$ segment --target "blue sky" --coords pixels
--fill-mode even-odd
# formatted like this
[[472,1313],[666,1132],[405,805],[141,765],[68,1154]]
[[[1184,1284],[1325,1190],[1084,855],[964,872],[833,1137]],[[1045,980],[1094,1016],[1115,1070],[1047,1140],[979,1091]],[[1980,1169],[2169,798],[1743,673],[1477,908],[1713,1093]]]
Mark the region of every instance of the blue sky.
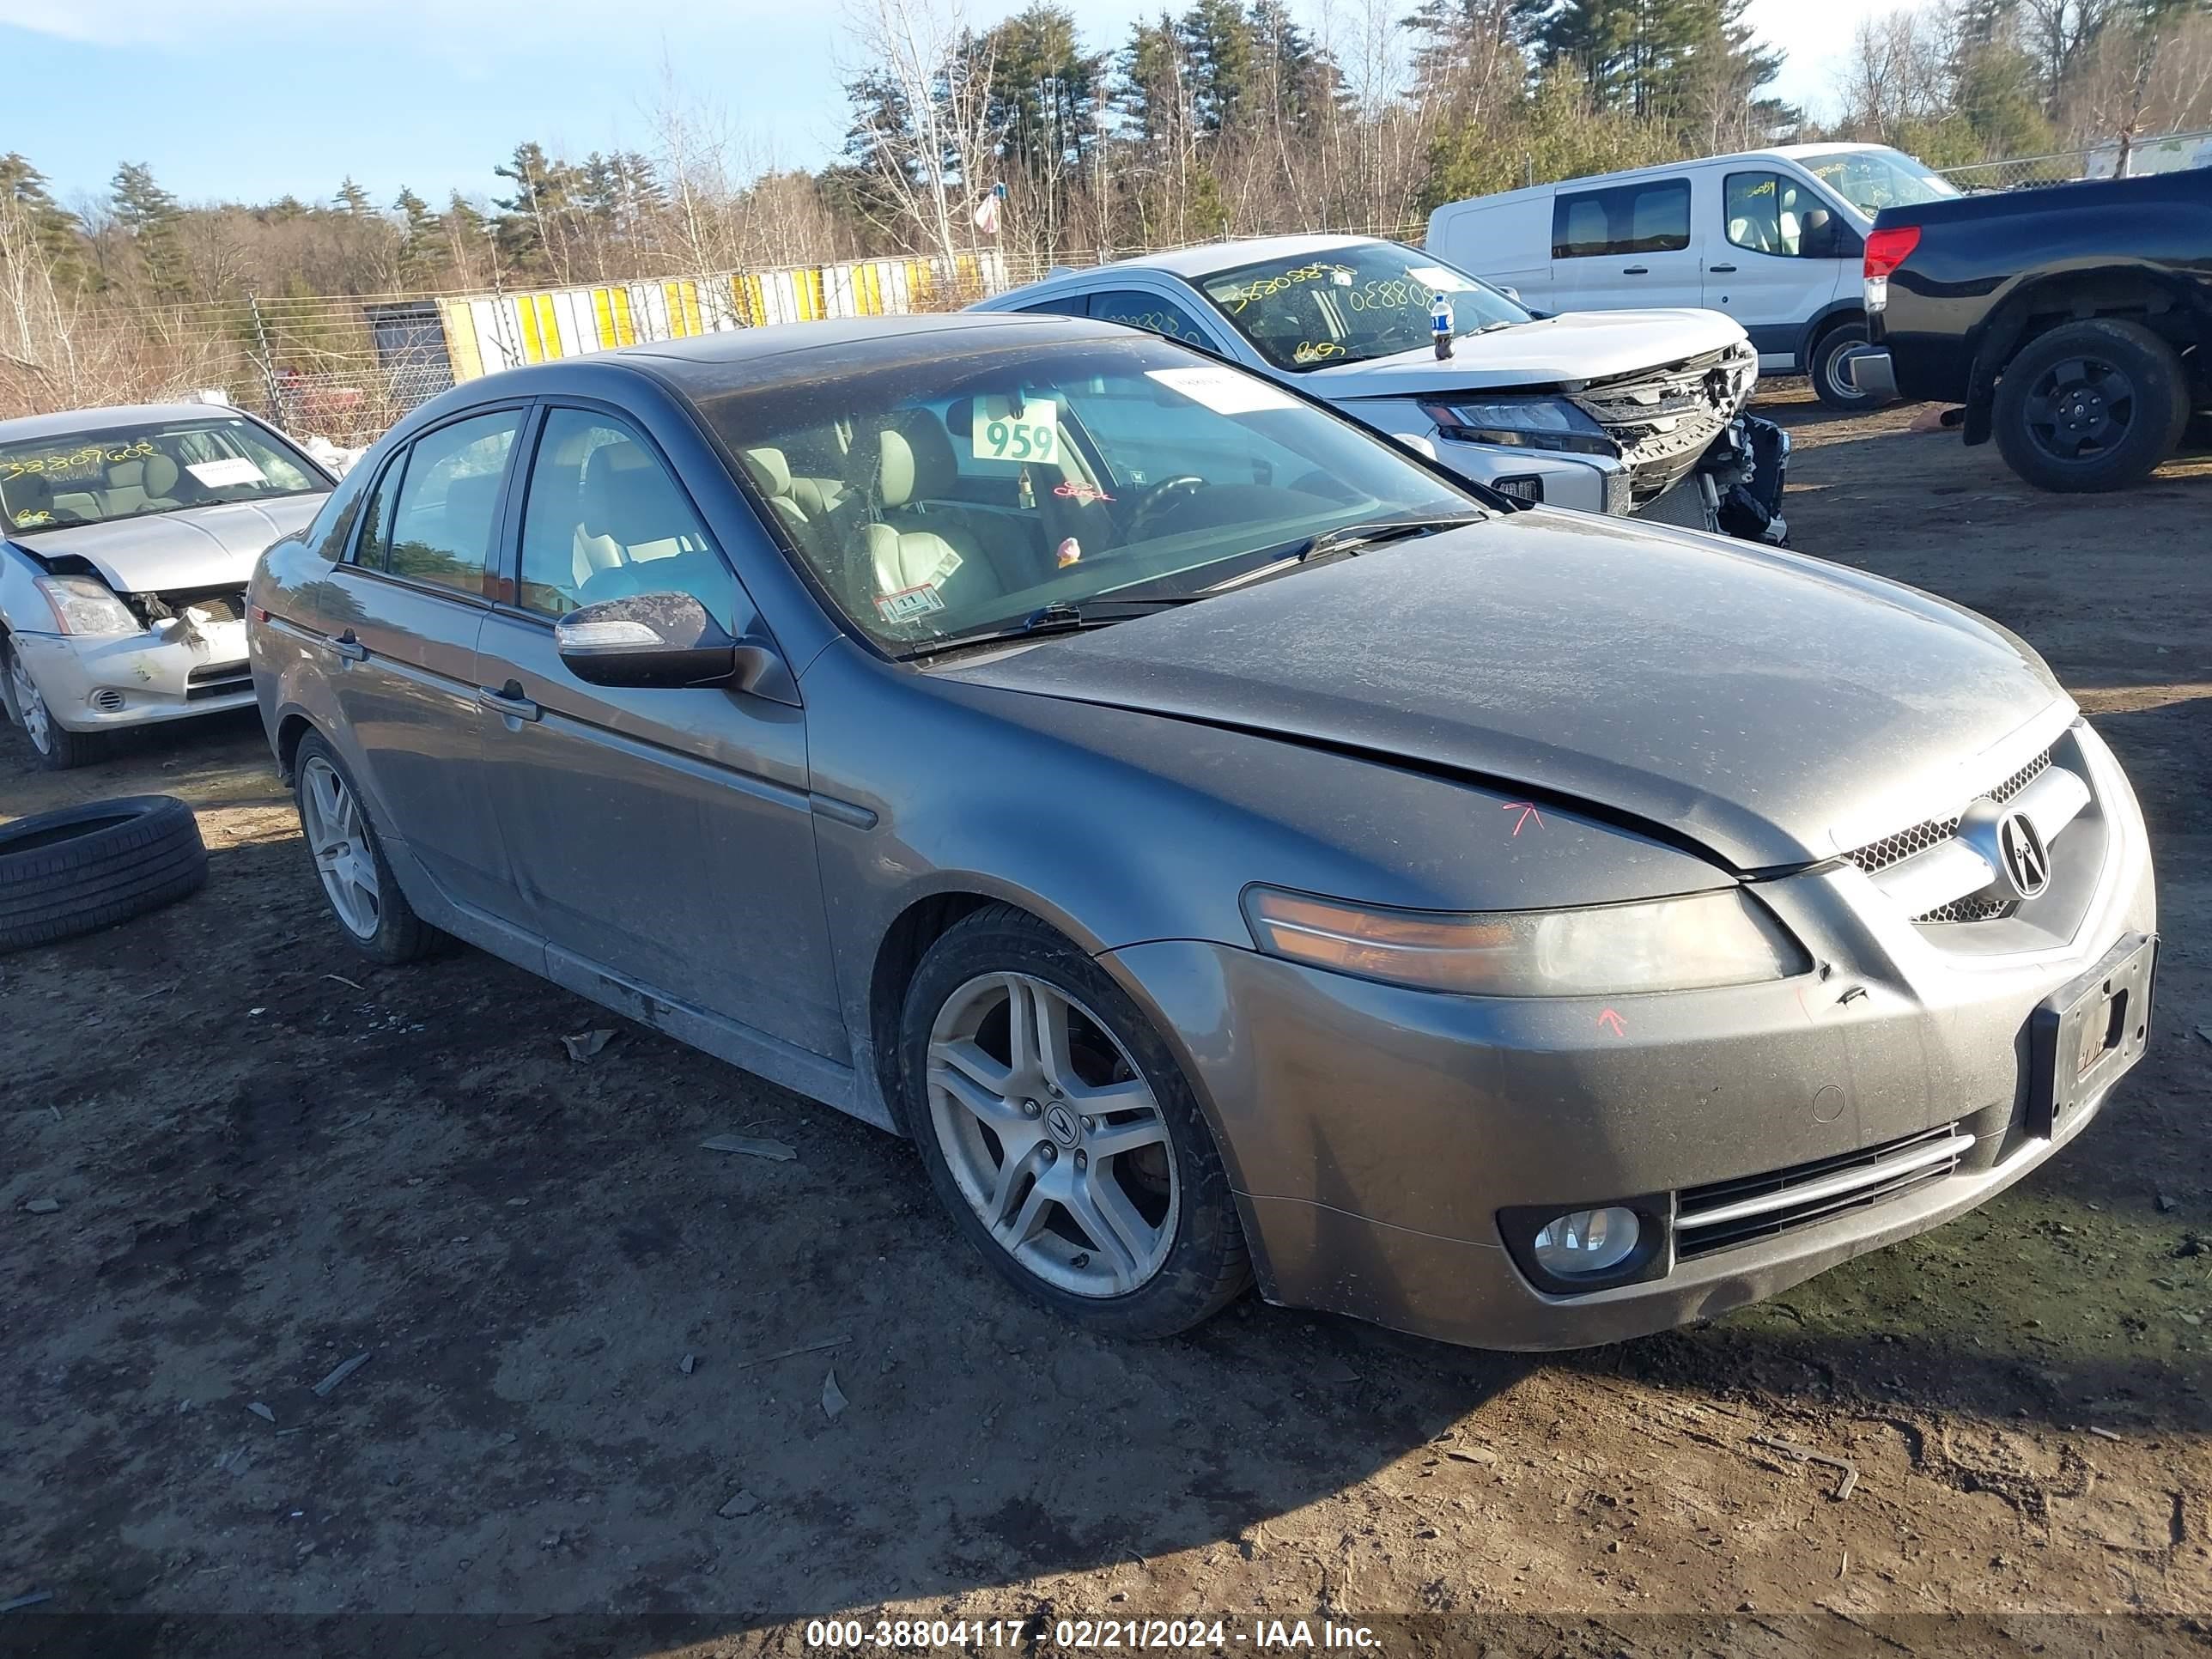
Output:
[[[119,161],[143,161],[182,199],[326,198],[349,172],[383,204],[406,184],[438,203],[454,187],[473,197],[493,191],[492,167],[525,137],[577,156],[596,148],[652,148],[652,118],[667,64],[687,96],[718,103],[753,160],[811,167],[837,148],[844,119],[836,47],[840,0],[768,5],[761,0],[698,0],[682,7],[610,3],[610,0],[380,0],[373,9],[313,0],[0,0],[0,59],[9,65],[0,149],[20,149],[52,179],[60,198],[102,192]],[[1834,63],[1861,16],[1888,9],[1887,0],[1752,0],[1753,22],[1791,53],[1780,94],[1818,106],[1832,101]],[[1093,42],[1118,43],[1133,15],[1158,8],[1138,0],[1072,0]],[[969,0],[969,16],[988,21],[1013,6]]]

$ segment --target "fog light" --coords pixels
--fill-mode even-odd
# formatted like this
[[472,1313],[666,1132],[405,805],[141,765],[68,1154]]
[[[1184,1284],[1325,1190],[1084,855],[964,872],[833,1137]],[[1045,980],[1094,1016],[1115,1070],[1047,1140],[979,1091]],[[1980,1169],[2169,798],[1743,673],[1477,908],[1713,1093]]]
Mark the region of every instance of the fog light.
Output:
[[1637,1247],[1640,1227],[1633,1212],[1616,1206],[1561,1215],[1547,1223],[1534,1237],[1532,1248],[1535,1262],[1547,1272],[1564,1279],[1583,1277],[1614,1267],[1626,1259]]

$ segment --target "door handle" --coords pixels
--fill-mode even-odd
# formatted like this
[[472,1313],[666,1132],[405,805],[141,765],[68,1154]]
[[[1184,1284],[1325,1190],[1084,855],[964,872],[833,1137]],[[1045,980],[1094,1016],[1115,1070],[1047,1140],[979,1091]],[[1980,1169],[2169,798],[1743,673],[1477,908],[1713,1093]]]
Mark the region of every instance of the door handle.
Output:
[[350,629],[331,641],[337,655],[349,661],[358,662],[366,660],[368,652],[365,645],[361,643]]
[[1625,267],[1623,274],[1632,275],[1641,275],[1649,274],[1649,268],[1642,265]]
[[507,718],[534,722],[539,720],[541,713],[539,706],[524,696],[518,682],[510,679],[502,689],[480,688],[477,695],[480,703],[495,710]]
[[1733,264],[1717,264],[1707,266],[1707,270],[1713,273],[1734,273],[1738,268]]

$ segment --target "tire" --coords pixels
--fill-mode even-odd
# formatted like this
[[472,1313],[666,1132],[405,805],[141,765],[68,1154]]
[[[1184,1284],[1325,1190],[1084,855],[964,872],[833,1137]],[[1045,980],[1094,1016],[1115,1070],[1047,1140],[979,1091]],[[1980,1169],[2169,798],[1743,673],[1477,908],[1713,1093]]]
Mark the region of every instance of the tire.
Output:
[[4,702],[9,718],[24,734],[40,768],[57,772],[94,763],[106,754],[107,732],[73,732],[56,721],[28,668],[3,641],[0,639],[0,702]]
[[2143,325],[2116,318],[2066,324],[2034,338],[2003,368],[1992,409],[1993,434],[2004,459],[2018,476],[2038,488],[2054,492],[2100,492],[2122,489],[2140,482],[2177,449],[2191,413],[2185,372],[2169,344]]
[[206,852],[191,807],[177,798],[156,795],[114,799],[31,816],[0,826],[0,952],[26,948],[101,929],[179,900],[204,884],[208,866]]
[[[961,921],[927,951],[906,992],[899,1054],[906,1115],[933,1184],[960,1231],[1007,1282],[1073,1323],[1102,1335],[1135,1339],[1167,1337],[1205,1322],[1250,1284],[1250,1261],[1224,1164],[1190,1088],[1166,1042],[1109,975],[1045,924],[1012,907],[994,904]],[[1067,1037],[1049,1068],[1010,1066],[1016,996],[1036,1026],[1039,993],[1058,1000]],[[967,1101],[994,1102],[991,1132]],[[969,1067],[999,1073],[996,1089],[979,1081]],[[1006,1223],[995,1232],[983,1213],[994,1206]]]
[[1826,407],[1841,411],[1863,411],[1878,406],[1875,398],[1859,392],[1841,376],[1844,362],[1851,352],[1869,343],[1867,325],[1862,321],[1851,321],[1836,325],[1820,336],[1814,345],[1808,373],[1817,398]]
[[293,761],[295,795],[311,863],[338,930],[356,949],[373,960],[394,965],[422,958],[441,950],[448,937],[420,918],[409,903],[387,861],[357,787],[330,744],[317,732],[301,738]]

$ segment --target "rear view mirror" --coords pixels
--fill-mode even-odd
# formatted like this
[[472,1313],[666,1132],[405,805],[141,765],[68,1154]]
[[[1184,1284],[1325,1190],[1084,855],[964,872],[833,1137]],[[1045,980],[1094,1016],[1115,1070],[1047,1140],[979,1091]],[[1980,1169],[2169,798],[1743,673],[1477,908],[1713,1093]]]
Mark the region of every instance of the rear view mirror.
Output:
[[562,663],[582,681],[603,686],[649,688],[716,685],[734,680],[739,674],[740,647],[694,596],[678,592],[662,592],[619,598],[586,605],[560,619],[556,627],[556,645]]

